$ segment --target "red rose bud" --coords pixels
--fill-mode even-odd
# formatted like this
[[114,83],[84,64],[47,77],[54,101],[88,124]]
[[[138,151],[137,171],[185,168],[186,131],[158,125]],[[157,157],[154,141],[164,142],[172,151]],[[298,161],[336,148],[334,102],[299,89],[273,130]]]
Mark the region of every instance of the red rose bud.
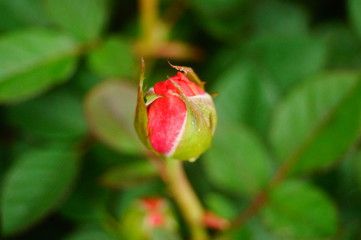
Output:
[[165,221],[165,217],[163,213],[164,209],[165,209],[166,203],[163,198],[156,197],[154,198],[145,198],[141,199],[141,203],[143,208],[147,212],[146,221],[149,226],[156,227],[161,227],[163,226]]
[[215,109],[212,98],[203,88],[203,85],[195,74],[190,68],[173,66],[177,69],[184,71],[184,74],[180,72],[165,81],[156,83],[144,96],[143,91],[143,76],[141,76],[141,80],[139,85],[137,111],[135,122],[136,128],[141,140],[151,149],[157,153],[170,158],[182,160],[194,160],[200,156],[210,145],[215,128],[217,118]]
[[173,210],[170,204],[166,199],[159,197],[150,197],[138,199],[128,206],[123,214],[121,225],[121,230],[126,240],[141,239],[147,240],[148,239],[155,239],[155,235],[160,231],[165,232],[169,235],[178,235],[178,226],[173,213]]

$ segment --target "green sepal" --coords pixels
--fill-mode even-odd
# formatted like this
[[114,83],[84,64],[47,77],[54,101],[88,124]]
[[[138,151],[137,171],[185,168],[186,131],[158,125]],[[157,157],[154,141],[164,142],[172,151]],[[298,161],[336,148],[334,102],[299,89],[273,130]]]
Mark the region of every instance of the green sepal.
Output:
[[145,97],[145,102],[146,106],[149,106],[152,102],[161,97],[163,97],[163,96],[155,94],[146,94]]
[[192,68],[184,66],[178,66],[174,65],[169,62],[167,63],[173,68],[179,71],[183,72],[184,75],[192,82],[196,84],[204,90],[204,82],[202,82],[195,72],[194,72]]
[[144,99],[144,92],[143,85],[145,77],[144,75],[145,73],[145,66],[144,59],[142,59],[141,64],[141,70],[139,82],[138,86],[137,103],[135,118],[135,119],[134,123],[136,131],[139,137],[143,144],[145,144],[149,149],[153,149],[150,143],[148,135],[148,127],[147,129],[148,123],[147,108]]

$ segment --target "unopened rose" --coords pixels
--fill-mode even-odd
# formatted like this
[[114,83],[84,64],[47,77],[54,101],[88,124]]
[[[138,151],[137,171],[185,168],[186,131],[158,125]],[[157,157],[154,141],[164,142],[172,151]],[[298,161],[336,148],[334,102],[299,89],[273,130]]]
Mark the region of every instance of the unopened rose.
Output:
[[[155,196],[157,197],[148,197],[137,199],[129,205],[127,207],[121,215],[121,223],[122,239],[129,240],[171,239],[178,239],[174,237],[178,235],[178,225],[175,218],[171,204],[167,199]],[[159,238],[159,233],[162,233],[163,238]]]
[[179,72],[174,76],[164,81],[157,83],[144,94],[143,91],[143,79],[141,78],[138,91],[138,97],[137,112],[135,121],[136,129],[140,138],[146,145],[157,153],[169,158],[181,160],[194,160],[200,156],[210,145],[216,124],[216,113],[212,98],[203,88],[203,84],[199,81],[190,81],[189,76],[193,79],[198,79],[193,72],[189,73],[192,69],[183,67],[181,69],[186,69],[185,73]]

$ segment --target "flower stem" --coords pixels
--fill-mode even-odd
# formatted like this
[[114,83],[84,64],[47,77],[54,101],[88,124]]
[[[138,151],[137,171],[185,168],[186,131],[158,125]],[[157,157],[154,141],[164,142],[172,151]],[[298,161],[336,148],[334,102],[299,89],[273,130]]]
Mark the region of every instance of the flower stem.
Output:
[[159,4],[158,0],[139,0],[140,7],[140,11],[142,32],[142,37],[146,44],[152,44],[153,32],[156,26],[158,17],[158,4]]
[[209,238],[208,234],[203,224],[203,217],[204,211],[200,202],[192,188],[185,174],[182,161],[170,159],[166,159],[166,170],[167,174],[166,181],[168,185],[170,191],[175,201],[179,207],[184,217],[186,222],[190,228],[192,240],[208,240]]

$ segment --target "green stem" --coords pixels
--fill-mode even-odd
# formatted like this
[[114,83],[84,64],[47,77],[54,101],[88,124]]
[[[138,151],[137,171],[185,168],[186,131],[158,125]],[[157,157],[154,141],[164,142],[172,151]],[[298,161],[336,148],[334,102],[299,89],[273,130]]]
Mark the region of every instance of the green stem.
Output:
[[139,0],[140,8],[141,23],[142,31],[142,38],[146,44],[150,46],[152,44],[153,38],[153,32],[156,26],[158,17],[158,4],[159,4],[158,0]]
[[166,159],[166,170],[167,174],[166,179],[169,189],[173,197],[180,209],[184,217],[186,222],[190,228],[192,240],[205,240],[209,239],[207,232],[203,224],[203,217],[204,211],[200,202],[192,188],[187,178],[182,165],[183,163],[182,161],[170,159]]

